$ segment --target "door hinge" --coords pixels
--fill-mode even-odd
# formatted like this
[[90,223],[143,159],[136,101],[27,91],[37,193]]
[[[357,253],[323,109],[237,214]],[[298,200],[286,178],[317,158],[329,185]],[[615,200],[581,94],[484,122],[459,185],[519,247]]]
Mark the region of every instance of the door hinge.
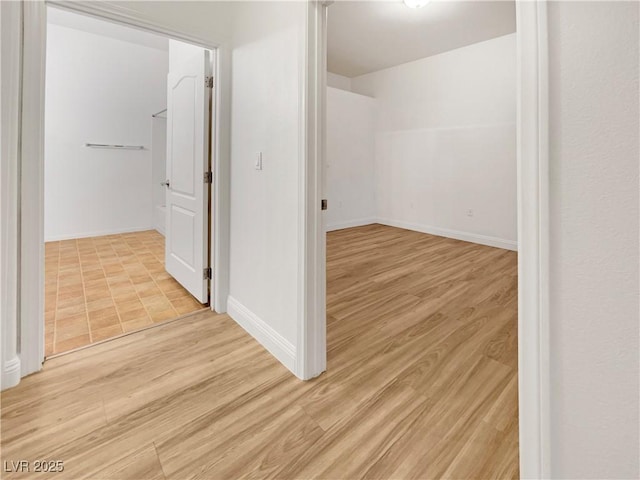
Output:
[[204,183],[208,184],[212,184],[213,180],[213,172],[209,171],[208,172],[204,172]]
[[214,80],[213,76],[206,76],[205,79],[205,87],[209,88],[213,88],[214,86]]
[[206,268],[205,268],[203,272],[203,278],[206,280],[211,280],[212,278],[212,268],[210,267]]

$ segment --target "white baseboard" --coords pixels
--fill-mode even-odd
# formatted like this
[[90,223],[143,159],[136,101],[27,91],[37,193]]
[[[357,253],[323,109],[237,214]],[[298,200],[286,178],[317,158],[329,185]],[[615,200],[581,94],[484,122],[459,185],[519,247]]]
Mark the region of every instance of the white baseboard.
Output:
[[134,227],[118,229],[105,230],[101,231],[78,233],[71,234],[65,235],[59,235],[49,236],[45,238],[45,242],[68,240],[73,239],[86,238],[110,235],[129,233],[151,230],[156,229],[152,226],[146,227]]
[[500,238],[471,233],[419,224],[382,218],[377,218],[376,222],[383,225],[391,226],[420,232],[470,242],[514,251],[518,250],[517,242]]
[[227,303],[227,314],[234,320],[288,369],[295,374],[296,364],[296,348],[265,322],[233,297],[229,295]]
[[372,224],[377,223],[377,219],[373,217],[372,218],[368,218],[352,220],[348,221],[331,224],[325,226],[325,230],[326,232],[355,227],[363,226]]

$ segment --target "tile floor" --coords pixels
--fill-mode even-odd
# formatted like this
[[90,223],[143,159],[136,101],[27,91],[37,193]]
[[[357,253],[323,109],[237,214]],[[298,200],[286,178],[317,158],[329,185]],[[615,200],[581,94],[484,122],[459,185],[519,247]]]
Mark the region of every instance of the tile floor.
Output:
[[198,302],[164,270],[164,237],[155,230],[52,242],[45,243],[45,352],[47,356],[67,351],[202,309],[203,305]]

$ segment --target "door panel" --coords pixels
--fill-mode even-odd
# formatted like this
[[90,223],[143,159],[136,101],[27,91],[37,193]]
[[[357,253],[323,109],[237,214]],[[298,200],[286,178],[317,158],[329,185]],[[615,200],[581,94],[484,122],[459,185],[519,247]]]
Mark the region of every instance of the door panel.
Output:
[[167,133],[167,176],[168,182],[166,208],[165,269],[197,299],[202,303],[208,302],[208,281],[203,276],[204,269],[209,266],[208,251],[209,214],[208,210],[209,184],[204,182],[204,173],[209,170],[209,109],[211,92],[206,83],[206,78],[211,75],[209,53],[205,51],[195,55],[177,69],[171,71],[168,76]]

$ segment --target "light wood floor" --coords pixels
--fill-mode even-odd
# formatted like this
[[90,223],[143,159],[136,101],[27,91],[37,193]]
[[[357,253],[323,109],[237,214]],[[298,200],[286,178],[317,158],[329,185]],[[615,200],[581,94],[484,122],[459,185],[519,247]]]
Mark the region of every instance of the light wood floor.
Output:
[[204,308],[189,293],[164,270],[164,237],[155,230],[137,232],[51,242],[45,243],[45,352],[47,356],[68,351],[168,320]]
[[328,234],[328,371],[313,381],[299,382],[226,315],[203,313],[47,361],[44,370],[2,394],[2,460],[64,460],[63,474],[4,474],[3,478],[179,479],[274,478],[289,479],[516,478],[518,474],[516,315],[516,253],[382,226],[366,226]]

